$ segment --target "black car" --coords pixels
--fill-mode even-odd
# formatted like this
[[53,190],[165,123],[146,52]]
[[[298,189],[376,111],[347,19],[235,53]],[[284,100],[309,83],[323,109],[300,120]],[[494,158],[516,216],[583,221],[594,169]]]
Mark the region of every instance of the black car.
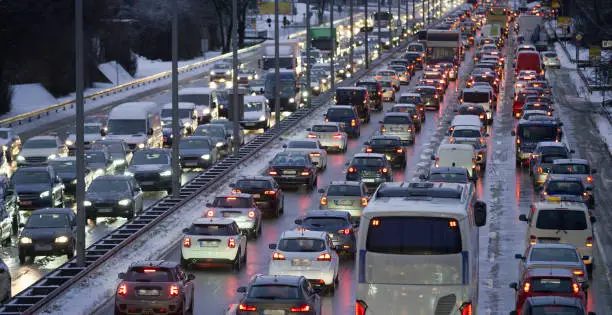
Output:
[[64,203],[64,186],[61,179],[51,166],[40,166],[36,167],[20,167],[13,175],[11,180],[19,197],[19,202],[20,210],[33,210],[48,207],[63,207]]
[[219,157],[217,149],[213,142],[212,138],[204,136],[193,136],[182,139],[179,144],[179,150],[180,162],[182,167],[205,168],[210,167],[216,163]]
[[85,159],[85,167],[93,172],[95,176],[100,176],[108,174],[115,174],[115,168],[110,155],[106,149],[101,149],[99,150],[86,150],[84,155]]
[[72,209],[62,208],[47,208],[33,211],[24,226],[19,238],[18,253],[20,263],[24,264],[27,256],[32,257],[32,261],[36,256],[61,255],[67,255],[68,259],[73,258],[75,249],[76,221],[76,214]]
[[406,167],[406,153],[403,146],[400,138],[396,136],[390,136],[379,135],[373,136],[370,140],[363,143],[366,145],[365,150],[366,153],[377,153],[384,154],[389,162],[393,165],[395,165],[403,169]]
[[375,188],[380,184],[386,182],[392,182],[393,180],[391,165],[384,154],[374,153],[358,153],[353,156],[350,162],[346,163],[348,167],[346,174],[346,181],[360,181],[366,184],[370,188]]
[[[587,312],[586,308],[581,299],[573,297],[555,296],[548,296],[533,296],[526,299],[521,309],[520,314],[525,315],[552,314],[561,314],[584,315],[595,315],[595,312]],[[518,311],[514,310],[509,313],[511,315],[519,315]],[[547,309],[552,312],[548,314]]]
[[329,234],[334,246],[340,248],[339,253],[345,253],[351,255],[351,256],[355,254],[356,246],[356,237],[354,229],[358,227],[358,224],[352,224],[353,220],[348,212],[335,210],[314,210],[308,212],[294,221],[298,229],[313,231],[324,231]]
[[367,88],[369,100],[370,108],[378,111],[382,111],[383,107],[383,99],[382,95],[383,93],[383,89],[382,85],[378,82],[374,80],[365,80],[361,80],[355,84],[358,87],[363,87]]
[[143,210],[143,193],[139,185],[133,177],[121,175],[104,175],[93,180],[86,193],[86,199],[84,203],[86,212],[86,217],[95,224],[97,217],[122,217],[130,219]]
[[337,105],[351,105],[356,109],[360,119],[363,119],[364,123],[369,123],[370,119],[369,97],[369,93],[367,88],[363,87],[338,87],[334,98]]
[[407,52],[404,56],[403,58],[407,60],[412,64],[414,69],[423,69],[423,62],[422,53],[420,52]]
[[0,198],[3,204],[0,208],[0,240],[6,241],[10,241],[11,235],[17,235],[19,228],[20,219],[19,210],[18,199],[11,181],[5,176],[0,176]]
[[235,183],[231,183],[232,193],[244,193],[251,194],[257,205],[262,211],[264,213],[268,213],[278,218],[284,211],[284,195],[282,190],[273,178],[269,176],[251,176],[249,177],[243,177],[238,179]]
[[104,140],[98,140],[91,144],[90,149],[95,150],[106,148],[106,149],[110,155],[114,165],[115,165],[115,172],[119,173],[123,173],[127,167],[133,155],[125,141],[121,139],[106,139]]
[[213,141],[217,149],[220,156],[224,156],[230,154],[233,150],[233,146],[231,133],[229,133],[224,125],[218,124],[207,124],[198,126],[193,135],[196,136],[205,136],[210,137]]
[[272,275],[256,275],[252,279],[247,287],[239,287],[236,292],[244,294],[236,308],[236,315],[248,315],[257,312],[262,312],[259,314],[265,314],[267,310],[280,310],[284,313],[294,313],[316,315],[322,314],[321,307],[322,300],[319,294],[319,289],[315,289],[304,276]]
[[441,100],[437,90],[434,86],[416,86],[413,91],[416,93],[420,94],[426,108],[429,107],[433,107],[438,110],[440,107]]
[[[221,125],[225,126],[227,136],[229,136],[232,140],[234,139],[234,135],[233,131],[234,125],[233,121],[228,119],[222,118],[218,119],[211,120],[210,124],[215,125]],[[244,129],[240,124],[238,127],[239,129],[239,133],[238,131],[239,138],[237,142],[237,143],[241,145],[244,144],[245,139],[244,138]]]
[[456,111],[457,115],[471,115],[478,116],[484,126],[488,123],[486,111],[482,105],[471,103],[462,103],[457,109]]
[[165,149],[147,149],[143,150],[135,151],[133,158],[126,171],[125,175],[133,176],[144,190],[159,191],[165,190],[169,193],[172,193],[172,158],[170,152]]
[[[70,156],[68,157],[63,157],[54,159],[49,161],[49,165],[53,168],[56,173],[61,179],[64,186],[64,194],[74,196],[76,189],[76,156]],[[90,171],[89,169],[85,169],[86,176],[86,182]]]
[[421,180],[426,180],[432,182],[455,183],[459,183],[466,184],[471,183],[470,175],[466,168],[456,167],[432,167],[426,174],[422,174],[419,176]]
[[293,185],[305,185],[310,190],[317,186],[317,167],[308,154],[299,152],[282,152],[277,154],[269,163],[268,171],[268,175],[274,178],[274,179],[281,187]]
[[[162,127],[163,143],[163,147],[168,148],[172,146],[174,136],[173,133],[173,128],[172,119],[164,119],[166,120],[162,120]],[[179,129],[179,133],[180,137],[187,135],[187,130],[184,126],[180,126]]]

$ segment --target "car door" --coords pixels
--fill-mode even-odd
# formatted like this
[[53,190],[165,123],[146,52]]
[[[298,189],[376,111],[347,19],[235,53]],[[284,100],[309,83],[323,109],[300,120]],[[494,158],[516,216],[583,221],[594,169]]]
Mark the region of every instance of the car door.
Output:
[[327,249],[331,256],[332,260],[332,263],[335,273],[336,278],[338,276],[339,258],[339,257],[335,249],[332,241],[328,234],[327,233],[325,237],[326,239],[327,245],[328,249]]

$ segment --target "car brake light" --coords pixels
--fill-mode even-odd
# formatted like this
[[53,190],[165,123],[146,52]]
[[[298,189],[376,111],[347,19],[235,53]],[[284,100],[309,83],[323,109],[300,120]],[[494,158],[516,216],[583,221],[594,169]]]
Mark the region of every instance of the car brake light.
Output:
[[231,248],[235,248],[236,244],[236,242],[234,238],[229,238],[228,241],[228,247]]
[[306,137],[313,139],[313,138],[317,138],[317,135],[315,134],[311,134],[313,133],[307,135],[309,136]]
[[404,152],[403,149],[404,148],[398,148],[397,150],[396,148],[396,153],[399,153],[400,154]]
[[348,169],[348,173],[356,173],[357,171],[357,169],[353,167],[349,167]]
[[460,308],[461,311],[461,315],[472,315],[472,303],[470,302],[466,302],[468,303],[464,303]]
[[171,284],[169,290],[169,295],[172,296],[178,296],[179,294],[179,289],[177,285],[173,284]]
[[342,134],[334,134],[333,137],[335,139],[341,139],[342,138]]
[[593,237],[587,237],[585,245],[588,247],[592,247],[593,245]]
[[535,245],[536,243],[537,237],[533,235],[530,235],[530,245]]
[[309,169],[305,169],[299,174],[302,176],[308,176],[310,175],[310,171]]
[[184,239],[183,246],[187,248],[190,248],[191,244],[191,240],[190,237],[185,237]]
[[274,252],[272,257],[274,261],[275,260],[284,260],[286,259],[285,255],[282,254],[277,252]]
[[237,200],[237,198],[235,197],[226,197],[226,200]]
[[331,255],[328,253],[322,253],[324,254],[320,254],[317,258],[317,261],[331,261]]
[[212,217],[214,216],[214,212],[213,210],[209,210],[208,212],[207,210],[206,216],[208,217]]
[[573,270],[573,274],[577,276],[582,276],[584,275],[584,271],[582,270],[580,270],[576,269],[578,270]]
[[572,283],[573,292],[576,294],[580,291],[580,286],[576,283]]
[[531,286],[529,282],[525,282],[523,289],[524,292],[527,293],[530,291],[530,286]]
[[275,195],[276,193],[276,191],[272,190],[267,190],[263,193],[266,195]]
[[309,156],[314,157],[319,157],[321,154],[318,152],[313,152],[309,154],[311,155]]
[[385,174],[388,173],[388,169],[386,168],[382,168],[381,167],[380,172]]
[[407,130],[408,132],[412,132],[412,128],[410,126]]
[[357,299],[355,306],[355,315],[365,315],[365,312],[367,308],[367,306],[364,301],[358,300]]
[[242,303],[240,303],[238,307],[239,310],[244,311],[252,312],[257,311],[257,310],[256,306],[249,305]]
[[541,174],[543,171],[542,167],[538,167],[537,170],[537,172]]
[[127,284],[125,283],[121,283],[118,288],[117,293],[117,294],[121,296],[125,296],[127,293]]
[[233,188],[232,193],[236,194],[240,194],[241,192],[241,190],[235,189],[234,190]]
[[327,196],[322,196],[320,200],[320,205],[327,205],[328,203],[328,201]]
[[591,176],[587,176],[586,180],[587,180],[588,183],[592,183],[593,181],[593,177]]
[[384,125],[381,125],[380,129],[382,133],[386,132],[386,127],[385,129]]
[[351,127],[355,127],[356,125],[356,120],[354,119],[352,119],[350,123]]
[[154,273],[157,271],[154,269],[150,268],[146,268],[142,271],[144,271],[144,273]]
[[290,310],[292,312],[310,312],[310,306],[306,304],[301,306],[295,307],[291,307]]
[[274,169],[270,169],[268,172],[268,174],[273,176],[278,175],[278,172]]
[[252,210],[248,212],[248,217],[250,218],[254,218],[255,216],[255,211]]
[[367,147],[365,151],[367,152],[365,153],[372,153],[373,151],[371,147]]
[[361,197],[361,206],[367,206],[368,202],[368,199],[364,197]]

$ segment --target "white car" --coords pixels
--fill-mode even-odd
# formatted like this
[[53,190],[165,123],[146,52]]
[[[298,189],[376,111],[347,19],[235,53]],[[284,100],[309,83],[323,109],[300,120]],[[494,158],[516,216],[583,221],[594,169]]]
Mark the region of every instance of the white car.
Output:
[[348,136],[346,132],[345,133],[341,124],[337,122],[322,122],[316,124],[311,127],[306,129],[308,132],[307,139],[314,139],[318,140],[322,148],[329,151],[332,150],[337,150],[341,152],[345,152],[347,147]]
[[212,203],[207,203],[206,206],[210,209],[206,210],[205,216],[209,218],[230,218],[236,222],[241,232],[242,232],[254,239],[258,238],[262,231],[262,214],[255,202],[251,194],[225,194],[216,196]]
[[334,248],[331,247],[332,242],[327,232],[317,231],[303,231],[294,230],[283,232],[277,244],[269,244],[269,248],[273,250],[272,259],[269,264],[269,275],[282,275],[303,276],[307,278],[313,285],[327,287],[331,294],[333,293],[338,282],[339,258]]
[[554,51],[545,51],[540,53],[542,61],[542,62],[546,68],[553,68],[560,69],[561,67],[560,60],[556,52]]
[[309,154],[312,161],[316,164],[318,169],[322,170],[326,169],[327,165],[327,152],[318,140],[314,139],[309,139],[307,140],[296,140],[290,141],[288,144],[282,145],[286,152],[301,152]]
[[[93,142],[97,141],[102,139],[103,130],[104,126],[100,123],[88,123],[84,125],[84,144],[86,148]],[[70,151],[76,150],[76,127],[73,127],[71,131],[68,135],[65,141],[65,145],[67,146]]]
[[225,218],[199,218],[194,221],[190,227],[183,230],[184,235],[183,242],[181,249],[181,266],[186,269],[189,267],[205,263],[226,263],[231,265],[233,269],[238,270],[242,267],[247,258],[247,237],[240,233],[237,223],[233,220]]
[[244,96],[244,115],[241,124],[244,128],[249,130],[256,129],[262,129],[267,130],[271,125],[271,110],[269,106],[268,101],[263,95],[256,95],[252,96]]
[[[186,130],[191,135],[197,127],[199,118],[198,118],[196,105],[194,103],[186,102],[178,102],[178,114],[180,126]],[[160,117],[161,121],[172,121],[172,103],[168,103],[163,105],[161,110]]]
[[56,136],[35,136],[25,141],[19,154],[16,158],[18,166],[30,166],[45,165],[49,159],[53,159],[59,157],[64,157],[68,155],[68,148],[60,138]]
[[375,79],[380,81],[381,80],[390,80],[393,84],[393,85],[396,89],[396,91],[399,90],[400,84],[400,80],[398,75],[396,71],[388,69],[384,69],[386,70],[380,70],[375,73]]

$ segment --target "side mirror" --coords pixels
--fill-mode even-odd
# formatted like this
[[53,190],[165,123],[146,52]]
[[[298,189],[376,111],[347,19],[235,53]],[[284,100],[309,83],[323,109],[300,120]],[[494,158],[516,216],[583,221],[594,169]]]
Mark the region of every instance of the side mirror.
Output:
[[474,207],[474,212],[475,222],[476,226],[480,227],[485,225],[486,224],[487,214],[487,206],[485,202],[481,201],[476,201]]
[[317,192],[321,194],[325,193],[325,189],[321,188],[322,189],[318,189]]
[[126,273],[122,272],[118,274],[118,278],[124,280],[126,277]]
[[211,107],[214,108],[218,107],[217,106],[217,102],[212,101],[214,102],[211,103]]
[[426,180],[427,178],[428,177],[424,174],[420,174],[419,177],[420,180]]
[[187,277],[187,281],[191,281],[196,279],[194,278],[196,278],[194,274],[188,274]]
[[525,214],[521,214],[520,216],[519,214],[519,221],[521,221],[528,222],[527,216]]
[[432,161],[435,160],[435,155],[432,154],[430,157],[430,158]]
[[243,286],[244,287],[241,287],[237,288],[236,292],[239,293],[245,293],[247,292],[247,288]]
[[206,207],[212,207],[212,203],[206,203]]
[[342,246],[343,245],[334,245],[333,248],[334,251],[341,251],[343,249]]
[[304,222],[300,219],[296,219],[295,221],[294,219],[294,223],[297,225],[300,225]]
[[521,259],[522,260],[526,258],[521,254],[515,254],[515,258],[517,259]]
[[181,231],[185,234],[189,233],[190,229],[189,231],[189,228],[185,228]]
[[271,244],[269,244],[269,249],[274,250],[277,248],[277,245],[273,243]]
[[381,120],[378,122],[381,124],[383,124],[383,121]]
[[516,136],[516,132],[514,130],[512,131],[511,132],[511,136]]
[[509,284],[509,287],[515,290],[519,289],[518,288],[518,283],[514,282],[513,282]]
[[594,216],[590,216],[589,218],[591,223],[595,223],[597,221],[595,217]]
[[485,135],[485,137],[489,137],[490,136],[487,132]]

